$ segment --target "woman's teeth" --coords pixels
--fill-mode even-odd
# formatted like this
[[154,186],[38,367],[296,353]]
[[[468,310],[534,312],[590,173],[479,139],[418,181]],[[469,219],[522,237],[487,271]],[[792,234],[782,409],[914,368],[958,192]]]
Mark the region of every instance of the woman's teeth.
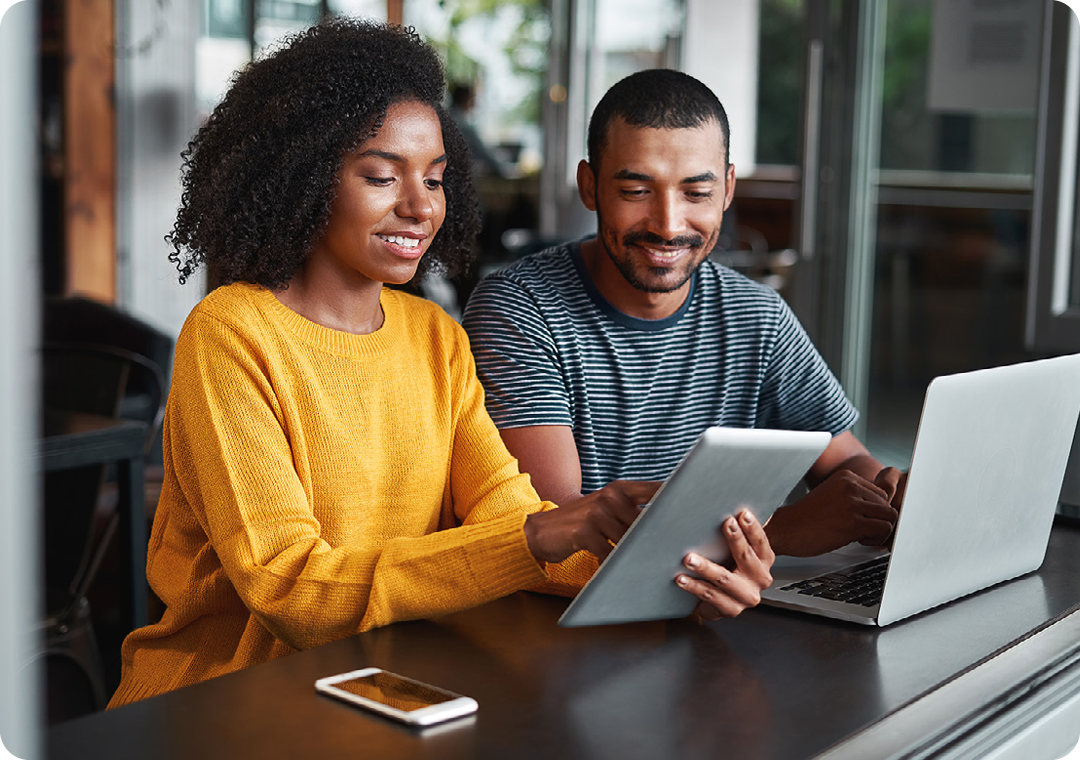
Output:
[[411,248],[419,246],[420,240],[412,238],[408,238],[401,236],[388,236],[380,235],[381,238],[393,244],[408,248]]

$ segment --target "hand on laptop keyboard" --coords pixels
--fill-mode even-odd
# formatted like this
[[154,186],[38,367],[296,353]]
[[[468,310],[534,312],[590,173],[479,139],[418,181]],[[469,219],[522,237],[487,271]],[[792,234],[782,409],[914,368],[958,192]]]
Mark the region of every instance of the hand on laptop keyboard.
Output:
[[764,528],[776,553],[805,557],[826,553],[856,541],[872,545],[880,545],[888,541],[899,513],[891,503],[901,480],[899,470],[886,468],[878,474],[877,484],[849,470],[841,469],[836,471],[799,501],[777,510]]

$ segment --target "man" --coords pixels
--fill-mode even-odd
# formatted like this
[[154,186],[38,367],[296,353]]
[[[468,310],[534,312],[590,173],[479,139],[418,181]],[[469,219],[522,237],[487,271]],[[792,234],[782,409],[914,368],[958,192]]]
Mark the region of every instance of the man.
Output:
[[491,414],[506,443],[543,498],[560,504],[615,479],[664,479],[704,428],[711,425],[831,431],[833,441],[807,474],[809,495],[777,511],[765,529],[776,554],[810,556],[856,541],[877,545],[887,540],[896,521],[900,473],[875,460],[850,430],[859,415],[793,315],[778,294],[708,260],[733,196],[736,172],[728,160],[728,117],[714,94],[698,80],[677,71],[655,70],[636,73],[614,85],[598,105],[588,128],[588,160],[579,163],[577,177],[580,199],[597,216],[598,236],[533,255],[489,277],[476,288],[464,316]]

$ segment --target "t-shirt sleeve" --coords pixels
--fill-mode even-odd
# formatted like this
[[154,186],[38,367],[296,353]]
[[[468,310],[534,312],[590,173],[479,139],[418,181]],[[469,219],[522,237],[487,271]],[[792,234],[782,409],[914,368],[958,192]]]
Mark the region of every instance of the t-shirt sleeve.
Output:
[[484,387],[488,411],[498,428],[514,428],[538,425],[572,425],[571,402],[556,341],[534,294],[511,280],[497,273],[482,281],[473,292],[464,314],[463,323],[470,339],[479,377]]
[[846,395],[841,385],[813,344],[806,332],[788,305],[776,295],[776,330],[772,348],[768,358],[756,427],[797,430],[824,430],[837,435],[850,429],[858,419],[858,412]]

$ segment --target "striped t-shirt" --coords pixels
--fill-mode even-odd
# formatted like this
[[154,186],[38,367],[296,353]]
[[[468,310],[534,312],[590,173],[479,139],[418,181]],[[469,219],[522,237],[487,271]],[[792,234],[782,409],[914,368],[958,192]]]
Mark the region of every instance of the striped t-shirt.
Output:
[[483,279],[470,299],[462,322],[469,334],[489,412],[499,429],[541,425],[571,426],[581,462],[583,493],[589,493],[616,479],[662,480],[672,471],[701,432],[708,426],[828,431],[835,435],[852,427],[859,415],[786,303],[773,291],[707,259],[693,276],[689,296],[677,312],[663,320],[641,320],[618,311],[595,288],[582,262],[578,243],[570,243],[532,255]]

